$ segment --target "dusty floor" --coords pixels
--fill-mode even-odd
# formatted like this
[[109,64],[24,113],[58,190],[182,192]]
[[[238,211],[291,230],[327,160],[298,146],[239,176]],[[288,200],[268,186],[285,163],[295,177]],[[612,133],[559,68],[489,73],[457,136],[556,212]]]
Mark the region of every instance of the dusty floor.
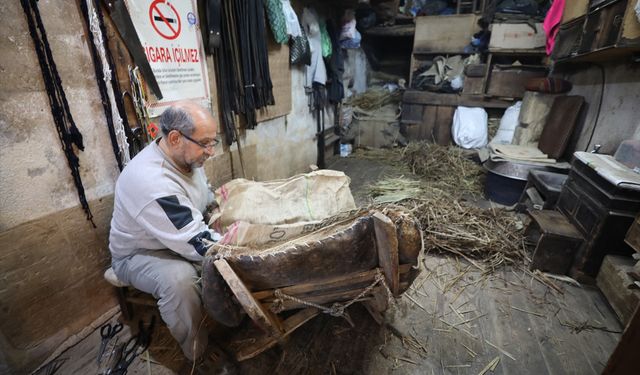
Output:
[[[320,315],[293,333],[287,342],[238,365],[242,374],[476,374],[490,367],[495,374],[600,374],[623,329],[599,291],[585,286],[579,287],[556,281],[553,288],[539,282],[517,269],[505,268],[490,276],[484,276],[472,265],[451,257],[428,254],[422,263],[424,269],[409,291],[403,295],[387,313],[385,326],[378,325],[362,307],[356,304],[349,311],[356,327],[352,327],[343,319]],[[174,374],[184,366],[184,360],[165,327],[159,326],[154,333],[154,342],[149,351],[149,361],[146,353],[130,365],[128,374]],[[384,176],[397,175],[398,171],[382,163],[354,158],[334,158],[327,163],[329,168],[343,170],[352,178],[352,189],[357,202],[362,205],[367,202],[366,185]],[[100,345],[100,335],[98,330],[60,356],[61,365],[58,374],[97,374],[96,354]],[[130,337],[129,326],[117,336],[121,342]]]

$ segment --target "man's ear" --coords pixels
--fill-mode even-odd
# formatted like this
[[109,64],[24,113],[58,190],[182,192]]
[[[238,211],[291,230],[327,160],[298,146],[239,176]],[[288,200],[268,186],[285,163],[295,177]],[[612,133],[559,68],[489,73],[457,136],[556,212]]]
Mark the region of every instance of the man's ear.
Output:
[[176,130],[171,130],[167,136],[168,143],[173,146],[177,145],[180,141],[181,135],[180,137],[180,133]]

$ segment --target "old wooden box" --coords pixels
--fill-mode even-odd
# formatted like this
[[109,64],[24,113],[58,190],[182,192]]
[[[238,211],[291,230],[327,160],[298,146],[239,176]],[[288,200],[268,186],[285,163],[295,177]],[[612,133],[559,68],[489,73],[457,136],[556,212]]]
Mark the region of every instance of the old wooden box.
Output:
[[585,240],[578,251],[572,267],[572,276],[587,283],[590,278],[595,278],[605,255],[612,254],[628,255],[632,253],[631,249],[624,241],[627,231],[640,209],[640,191],[636,190],[633,184],[613,183],[610,176],[625,172],[621,166],[613,170],[614,174],[607,172],[607,167],[612,168],[619,164],[610,156],[580,152],[576,152],[574,156],[569,177],[564,185],[559,198],[557,207],[583,235]]
[[628,322],[640,300],[640,290],[631,288],[633,280],[628,274],[633,270],[633,266],[635,262],[631,257],[615,256],[609,255],[605,257],[597,277],[597,285],[601,290],[605,296],[623,325]]
[[545,33],[542,27],[542,23],[536,23],[532,25],[525,23],[495,23],[491,25],[491,36],[489,44],[489,49],[493,51],[520,49],[533,49],[544,48],[546,39]]
[[496,97],[523,98],[525,91],[525,85],[528,80],[532,78],[541,78],[547,75],[546,67],[542,66],[504,65],[495,64],[488,79],[487,92],[488,95]]
[[627,233],[625,238],[625,242],[635,250],[635,251],[640,253],[640,215],[638,215],[633,223],[630,227]]
[[583,240],[582,236],[578,230],[559,212],[551,210],[530,211],[532,221],[526,231],[526,235],[529,240],[537,243],[532,257],[531,270],[539,270],[561,275],[566,274],[569,270],[573,261],[574,255]]

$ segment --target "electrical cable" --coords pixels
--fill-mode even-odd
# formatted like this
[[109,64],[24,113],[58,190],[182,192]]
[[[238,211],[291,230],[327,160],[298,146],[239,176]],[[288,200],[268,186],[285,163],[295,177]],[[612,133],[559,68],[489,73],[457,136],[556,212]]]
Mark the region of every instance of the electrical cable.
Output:
[[605,70],[603,66],[597,63],[591,63],[600,69],[601,73],[601,87],[599,101],[595,119],[593,125],[589,139],[586,145],[585,152],[588,152],[591,143],[598,123],[601,111],[604,95],[605,84],[606,84]]

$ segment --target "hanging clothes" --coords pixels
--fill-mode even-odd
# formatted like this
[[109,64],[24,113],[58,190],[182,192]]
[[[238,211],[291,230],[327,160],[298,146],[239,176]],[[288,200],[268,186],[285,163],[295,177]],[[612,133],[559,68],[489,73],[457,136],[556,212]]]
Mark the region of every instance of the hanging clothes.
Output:
[[555,42],[556,35],[557,35],[565,6],[565,0],[554,0],[544,20],[543,25],[546,35],[546,51],[547,55],[551,55]]
[[305,88],[310,89],[313,87],[313,83],[318,83],[322,85],[325,85],[327,78],[326,67],[322,55],[322,41],[320,25],[318,20],[319,18],[315,10],[311,8],[303,8],[302,25],[304,28],[309,42],[311,53],[311,63],[306,68]]
[[287,32],[289,36],[294,37],[298,37],[302,36],[302,33],[299,21],[297,16],[291,5],[289,0],[280,0],[282,4],[282,9],[285,16]]

